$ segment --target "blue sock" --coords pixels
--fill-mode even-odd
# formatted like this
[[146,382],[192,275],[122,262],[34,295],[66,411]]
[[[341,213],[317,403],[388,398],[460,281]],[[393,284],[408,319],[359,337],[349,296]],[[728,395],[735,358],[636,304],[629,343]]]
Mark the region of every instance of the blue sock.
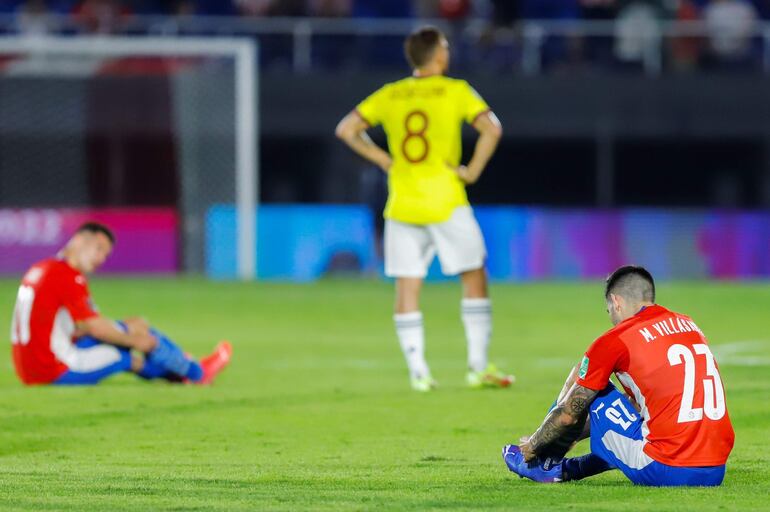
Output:
[[203,375],[203,370],[199,363],[195,361],[191,361],[191,363],[187,373],[185,377],[194,382],[197,382],[203,379],[204,373]]
[[153,362],[149,357],[145,357],[144,365],[141,371],[137,375],[144,379],[150,380],[160,378],[164,378],[169,374],[165,367]]
[[604,460],[596,455],[592,454],[588,454],[583,456],[565,459],[562,462],[564,480],[579,480],[613,469],[613,466],[608,463]]
[[[149,358],[145,358],[144,365],[141,371],[136,375],[141,378],[149,380],[158,379],[164,379],[173,382],[182,382],[182,377],[170,372],[164,367],[154,362]],[[196,382],[202,379],[203,375],[203,371],[200,365],[196,361],[191,361],[190,367],[184,377],[192,381]]]
[[186,378],[192,381],[200,381],[203,377],[203,371],[198,362],[186,356],[176,344],[163,334],[155,329],[150,329],[150,333],[154,335],[158,340],[158,346],[147,356],[147,360],[150,364],[163,369],[180,377]]
[[150,334],[151,334],[160,340],[162,340],[171,345],[175,348],[180,350],[177,344],[176,344],[167,336],[161,332],[156,329],[151,327],[149,330]]

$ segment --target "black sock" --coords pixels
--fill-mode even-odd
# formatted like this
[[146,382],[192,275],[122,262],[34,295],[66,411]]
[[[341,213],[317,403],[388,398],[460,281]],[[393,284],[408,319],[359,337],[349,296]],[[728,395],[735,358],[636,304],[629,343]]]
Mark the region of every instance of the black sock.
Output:
[[611,465],[599,457],[593,454],[588,454],[583,456],[565,459],[562,464],[563,477],[564,481],[573,480],[579,480],[598,474],[614,468]]

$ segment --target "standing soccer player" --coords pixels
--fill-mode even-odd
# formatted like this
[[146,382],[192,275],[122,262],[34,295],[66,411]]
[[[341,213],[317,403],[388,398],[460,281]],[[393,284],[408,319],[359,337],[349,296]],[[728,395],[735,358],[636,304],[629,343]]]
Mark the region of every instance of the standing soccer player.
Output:
[[[460,275],[463,288],[461,308],[468,346],[468,386],[475,387],[509,387],[514,377],[500,373],[487,359],[492,327],[491,309],[485,268],[486,250],[481,232],[467,198],[465,186],[478,180],[496,148],[502,133],[500,122],[482,98],[464,81],[446,77],[450,56],[448,41],[437,28],[423,26],[405,40],[405,55],[414,71],[412,76],[384,86],[361,103],[338,124],[335,134],[356,152],[382,169],[389,177],[389,196],[385,211],[385,274],[396,279],[395,327],[409,369],[412,388],[418,391],[429,391],[436,386],[424,356],[424,338],[423,319],[419,305],[420,290],[430,264],[437,252],[444,274]],[[473,155],[467,166],[461,164],[461,129],[465,121],[480,132]],[[384,151],[367,136],[366,129],[379,125],[383,125],[391,152]]]

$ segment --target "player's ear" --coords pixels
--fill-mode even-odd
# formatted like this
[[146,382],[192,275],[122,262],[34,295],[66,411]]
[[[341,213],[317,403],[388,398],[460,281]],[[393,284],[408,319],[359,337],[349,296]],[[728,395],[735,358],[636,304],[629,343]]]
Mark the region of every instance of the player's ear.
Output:
[[619,311],[622,307],[622,302],[623,302],[621,297],[615,294],[610,293],[609,295],[610,303],[612,307],[612,309],[617,310]]

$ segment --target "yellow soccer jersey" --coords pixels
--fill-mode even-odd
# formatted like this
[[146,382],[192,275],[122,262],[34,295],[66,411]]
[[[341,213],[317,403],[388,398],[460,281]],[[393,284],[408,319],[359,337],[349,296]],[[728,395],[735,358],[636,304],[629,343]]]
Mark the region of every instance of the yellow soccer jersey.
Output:
[[358,105],[356,111],[371,126],[383,125],[393,163],[389,173],[389,195],[384,214],[386,218],[413,224],[431,224],[447,221],[457,207],[469,204],[463,183],[452,169],[461,163],[461,130],[463,122],[473,123],[479,115],[489,110],[488,106],[466,81],[437,75],[420,78],[411,77],[385,85]]

